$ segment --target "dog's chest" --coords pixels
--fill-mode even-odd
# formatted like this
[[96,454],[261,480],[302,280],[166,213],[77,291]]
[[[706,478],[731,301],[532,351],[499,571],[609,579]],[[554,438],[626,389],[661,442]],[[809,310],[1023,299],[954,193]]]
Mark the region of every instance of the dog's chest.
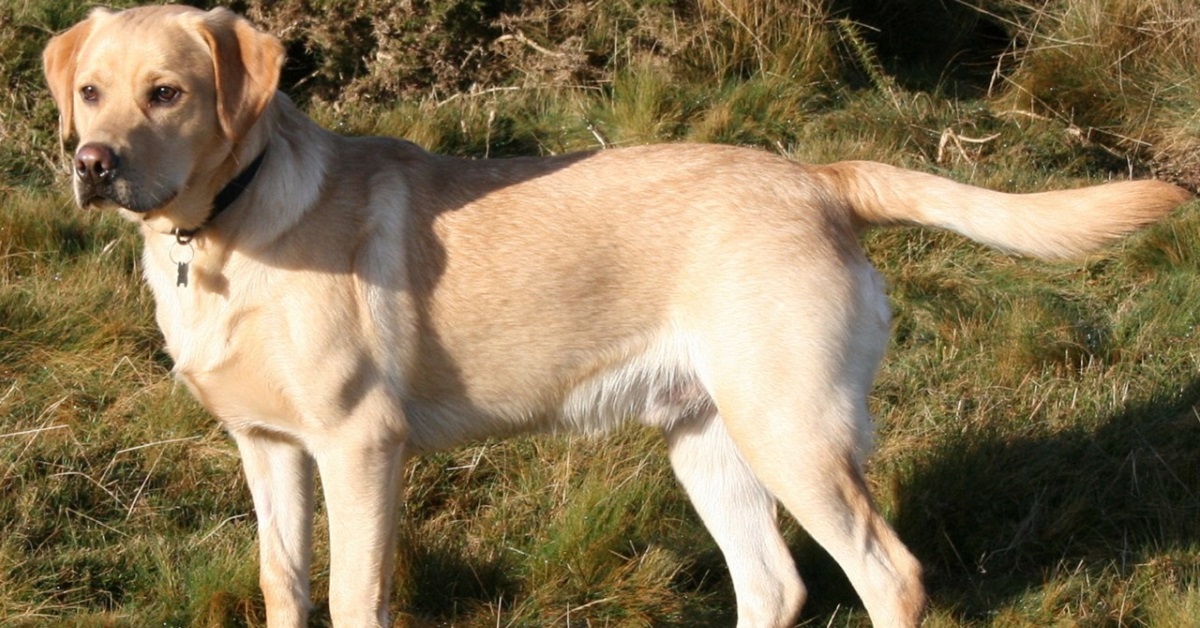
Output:
[[147,271],[147,278],[156,296],[156,318],[165,339],[167,351],[174,361],[173,372],[207,409],[231,429],[252,417],[255,423],[270,422],[275,429],[290,429],[293,423],[294,409],[283,391],[286,387],[280,377],[278,358],[267,354],[273,346],[264,330],[269,324],[262,320],[261,308],[253,307],[237,294],[240,286],[226,284],[224,294],[209,291],[194,275],[188,286],[177,286],[170,274],[174,269],[160,268],[157,272]]
[[180,299],[159,307],[159,317],[169,353],[175,361],[173,371],[180,380],[186,383],[193,393],[209,411],[224,421],[235,421],[242,417],[269,418],[281,422],[292,413],[284,396],[275,393],[282,388],[269,358],[255,349],[256,344],[248,341],[247,332],[225,312],[220,310],[203,318],[182,313]]

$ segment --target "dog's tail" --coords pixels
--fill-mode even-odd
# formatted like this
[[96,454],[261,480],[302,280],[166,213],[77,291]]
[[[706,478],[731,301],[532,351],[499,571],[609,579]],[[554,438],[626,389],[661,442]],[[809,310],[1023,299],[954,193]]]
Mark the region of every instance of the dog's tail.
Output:
[[1001,193],[955,182],[941,177],[897,168],[874,162],[850,161],[818,167],[831,179],[859,226],[913,224],[950,230],[984,244],[1009,252],[1046,259],[1065,258],[1085,253],[1153,222],[1191,198],[1191,194],[1175,185],[1155,180],[1117,182],[1078,189],[1026,194]]

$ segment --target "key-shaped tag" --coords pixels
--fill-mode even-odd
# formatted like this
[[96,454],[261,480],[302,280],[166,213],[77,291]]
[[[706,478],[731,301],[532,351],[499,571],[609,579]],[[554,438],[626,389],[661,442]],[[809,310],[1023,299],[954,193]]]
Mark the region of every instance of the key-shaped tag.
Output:
[[189,265],[196,254],[190,242],[185,243],[181,242],[176,242],[172,247],[170,251],[170,260],[177,264],[177,287],[187,287],[189,282]]
[[186,262],[177,262],[177,287],[186,287],[188,284],[188,278],[189,264]]

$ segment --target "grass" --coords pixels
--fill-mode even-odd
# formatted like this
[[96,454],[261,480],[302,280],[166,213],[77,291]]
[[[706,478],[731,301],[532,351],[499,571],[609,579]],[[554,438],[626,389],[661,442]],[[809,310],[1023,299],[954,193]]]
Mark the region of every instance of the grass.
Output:
[[[420,3],[362,0],[357,15],[339,3],[247,2],[234,5],[288,38],[287,87],[321,123],[344,132],[405,136],[438,151],[476,157],[550,153],[661,141],[712,141],[756,146],[805,161],[870,158],[1009,191],[1072,186],[1155,171],[1192,187],[1197,101],[1194,18],[1183,0],[990,0],[904,13],[910,31],[939,34],[917,43],[886,27],[895,10],[880,2],[621,1],[588,5],[570,0],[518,3],[447,0]],[[1074,263],[1044,263],[1008,258],[945,234],[905,229],[868,234],[863,244],[889,281],[895,320],[892,345],[872,397],[879,437],[869,476],[880,505],[927,570],[932,626],[1188,626],[1200,615],[1200,281],[1200,214],[1194,204],[1117,247]],[[85,3],[25,0],[0,7],[0,137],[0,579],[0,626],[258,626],[265,620],[256,582],[254,517],[233,445],[170,375],[149,294],[139,279],[139,242],[130,227],[111,215],[76,210],[66,192],[53,111],[39,75],[38,54],[48,35],[82,16]],[[402,626],[687,625],[733,624],[733,596],[723,561],[672,478],[656,434],[630,427],[604,438],[540,437],[481,443],[412,462],[393,607]],[[866,614],[835,564],[789,521],[785,531],[812,595],[801,623],[812,626],[865,626]],[[327,549],[318,513],[314,624],[326,624]]]

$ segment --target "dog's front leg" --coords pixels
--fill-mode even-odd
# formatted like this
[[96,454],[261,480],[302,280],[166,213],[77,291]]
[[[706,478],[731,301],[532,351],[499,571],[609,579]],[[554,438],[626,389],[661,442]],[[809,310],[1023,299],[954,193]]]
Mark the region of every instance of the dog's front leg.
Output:
[[298,443],[265,432],[242,432],[234,434],[241,456],[257,515],[260,550],[260,582],[266,605],[268,626],[272,627],[306,627],[310,604],[309,577],[311,553],[313,501],[313,460]]
[[321,477],[327,507],[330,538],[330,609],[334,625],[360,627],[387,626],[397,511],[402,482],[403,446],[392,439],[367,437],[363,432],[350,429],[331,438],[314,452]]

